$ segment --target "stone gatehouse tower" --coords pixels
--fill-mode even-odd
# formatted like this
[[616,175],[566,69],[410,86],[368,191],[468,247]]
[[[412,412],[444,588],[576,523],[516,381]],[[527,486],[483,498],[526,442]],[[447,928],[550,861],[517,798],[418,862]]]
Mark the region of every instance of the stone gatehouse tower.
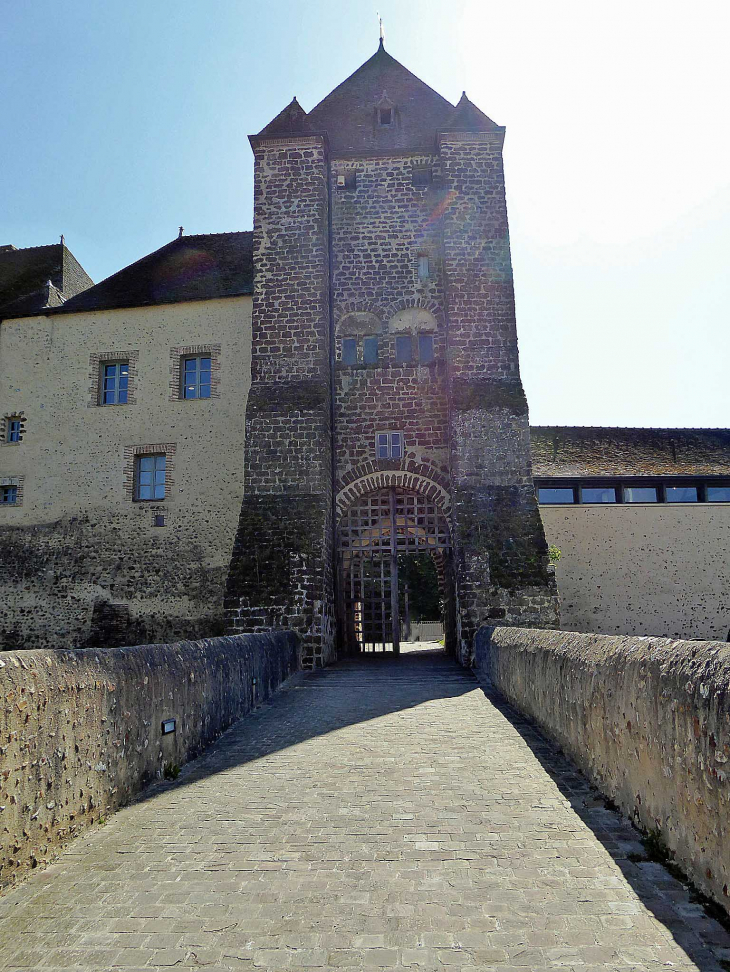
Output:
[[252,382],[246,417],[245,494],[229,577],[226,604],[229,631],[241,632],[292,626],[303,635],[305,665],[319,665],[370,642],[398,643],[398,570],[404,556],[431,554],[442,584],[448,646],[468,660],[473,633],[483,621],[547,627],[557,624],[557,599],[532,483],[527,406],[520,379],[502,158],[504,131],[463,96],[455,108],[386,53],[381,43],[376,54],[307,114],[295,100],[250,141],[255,155],[254,267]]

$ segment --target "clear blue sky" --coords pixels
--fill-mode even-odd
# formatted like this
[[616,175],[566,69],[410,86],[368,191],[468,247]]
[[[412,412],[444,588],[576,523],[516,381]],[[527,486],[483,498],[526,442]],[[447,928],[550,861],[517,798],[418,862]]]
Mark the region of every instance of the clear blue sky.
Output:
[[0,186],[0,241],[22,247],[55,242],[63,232],[72,251],[97,281],[171,240],[182,223],[189,234],[251,228],[252,160],[247,140],[296,95],[308,110],[376,50],[378,9],[384,17],[388,51],[453,103],[463,90],[507,131],[505,155],[523,375],[534,424],[729,426],[730,422],[730,273],[730,154],[727,38],[730,34],[730,4],[725,0],[698,0],[685,6],[658,0],[490,0],[379,0],[296,3],[285,0],[2,0],[0,16],[0,129],[3,147]]

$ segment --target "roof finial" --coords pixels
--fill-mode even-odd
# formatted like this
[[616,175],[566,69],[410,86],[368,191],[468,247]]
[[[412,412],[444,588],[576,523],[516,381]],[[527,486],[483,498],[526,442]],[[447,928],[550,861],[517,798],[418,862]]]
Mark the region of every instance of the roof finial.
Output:
[[181,225],[179,228],[179,234],[178,238],[182,238],[184,231],[184,227]]
[[61,234],[60,237],[60,242],[63,247],[65,244],[65,239],[64,234]]
[[379,47],[382,48],[384,47],[384,40],[385,36],[382,18],[378,12],[376,15],[378,17],[379,25]]

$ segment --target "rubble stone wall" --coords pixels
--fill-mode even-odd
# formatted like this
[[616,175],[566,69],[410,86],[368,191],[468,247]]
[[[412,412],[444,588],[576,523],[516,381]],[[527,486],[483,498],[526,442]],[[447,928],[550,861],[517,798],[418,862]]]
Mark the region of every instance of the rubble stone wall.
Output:
[[[0,327],[0,414],[23,412],[25,432],[20,443],[0,443],[0,480],[23,482],[22,504],[0,507],[0,645],[1,649],[107,646],[210,636],[223,633],[223,594],[243,492],[244,417],[250,381],[251,297],[237,297],[3,321]],[[179,366],[180,348],[216,346],[215,397],[182,400],[171,373]],[[135,502],[131,489],[135,450],[167,453],[167,478],[165,499]],[[102,361],[130,361],[130,390],[127,404],[99,406],[98,387]],[[128,619],[112,642],[110,625],[97,625],[98,614],[115,610]]]
[[532,485],[528,411],[519,373],[514,298],[502,156],[503,131],[449,134],[438,136],[445,190],[444,248],[448,325],[448,372],[450,395],[450,447],[457,602],[458,650],[462,661],[468,664],[477,627],[488,618],[495,623],[549,626],[557,624],[558,608],[554,579],[548,572],[547,547]]
[[322,136],[254,138],[254,290],[252,324],[252,384],[246,412],[245,489],[226,588],[226,630],[233,634],[279,629],[298,631],[302,640],[302,661],[308,668],[325,664],[334,657],[334,599],[332,557],[332,425],[331,421],[328,202],[326,146]]
[[[298,667],[297,636],[283,632],[124,648],[0,652],[0,883],[12,881],[20,871],[49,859],[63,843],[130,800],[148,782],[174,772],[240,718],[269,697]],[[174,732],[162,733],[162,720],[176,719]]]
[[480,678],[492,684],[513,706],[533,719],[621,809],[647,831],[658,829],[679,864],[696,884],[728,908],[730,876],[730,773],[730,647],[726,643],[678,641],[658,638],[620,637],[531,629],[482,627],[476,639],[476,666]]

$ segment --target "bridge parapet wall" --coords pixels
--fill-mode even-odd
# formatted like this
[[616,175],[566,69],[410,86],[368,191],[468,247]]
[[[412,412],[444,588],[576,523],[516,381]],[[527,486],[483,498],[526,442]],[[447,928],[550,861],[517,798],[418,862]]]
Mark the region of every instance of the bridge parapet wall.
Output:
[[[269,697],[299,666],[299,643],[294,633],[282,632],[100,650],[41,650],[0,653],[0,883],[12,881],[18,872],[50,858],[62,843],[124,804],[148,782],[176,772],[176,768],[195,756],[233,723]],[[163,732],[163,720],[175,720],[174,731]]]
[[476,637],[476,667],[481,680],[497,689],[512,705],[534,720],[620,808],[645,830],[658,830],[683,869],[698,886],[728,908],[730,876],[730,721],[730,646],[724,643],[582,634],[551,630],[484,627]]

